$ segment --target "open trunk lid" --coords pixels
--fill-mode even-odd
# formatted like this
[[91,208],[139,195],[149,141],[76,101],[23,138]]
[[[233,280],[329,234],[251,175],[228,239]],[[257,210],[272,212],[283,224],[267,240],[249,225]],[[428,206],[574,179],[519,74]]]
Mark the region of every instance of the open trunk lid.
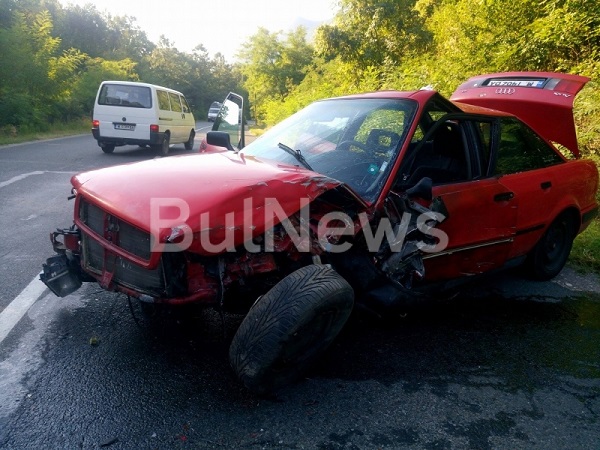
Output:
[[509,72],[475,76],[471,78],[457,88],[450,100],[454,101],[498,110],[510,113],[518,117],[547,139],[562,145],[571,151],[576,157],[580,155],[577,142],[575,126],[572,112],[574,99],[577,94],[590,79],[586,77],[567,74],[543,72]]

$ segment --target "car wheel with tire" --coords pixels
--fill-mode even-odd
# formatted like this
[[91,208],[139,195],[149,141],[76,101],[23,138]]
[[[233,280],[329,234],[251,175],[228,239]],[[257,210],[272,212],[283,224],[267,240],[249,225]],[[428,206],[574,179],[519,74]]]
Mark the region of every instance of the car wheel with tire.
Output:
[[115,145],[111,144],[105,144],[101,146],[102,151],[107,154],[113,153],[115,148]]
[[169,133],[165,133],[164,136],[162,143],[156,147],[157,151],[163,156],[164,156],[168,155],[170,146],[170,137]]
[[188,141],[187,140],[184,144],[184,146],[186,150],[192,150],[193,148],[195,135],[195,131],[191,129]]
[[563,268],[569,256],[577,230],[577,225],[572,215],[565,213],[553,221],[529,254],[526,261],[527,268],[532,277],[539,280],[548,280],[554,278]]
[[317,357],[321,355],[338,334],[349,317],[354,303],[354,293],[352,287],[338,274],[328,266],[318,265],[310,265],[297,270],[283,279],[255,303],[247,314],[234,337],[230,347],[229,355],[231,366],[239,378],[249,390],[259,395],[274,393],[283,387],[297,380]]

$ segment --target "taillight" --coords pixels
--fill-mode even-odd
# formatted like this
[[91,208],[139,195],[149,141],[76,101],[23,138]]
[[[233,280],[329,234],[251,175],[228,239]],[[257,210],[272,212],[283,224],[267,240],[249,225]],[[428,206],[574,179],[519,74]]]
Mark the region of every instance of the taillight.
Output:
[[100,124],[99,120],[93,120],[92,122],[92,126],[94,129],[98,129],[99,128],[99,124]]
[[153,124],[151,124],[150,127],[150,132],[157,133],[159,132],[159,125]]

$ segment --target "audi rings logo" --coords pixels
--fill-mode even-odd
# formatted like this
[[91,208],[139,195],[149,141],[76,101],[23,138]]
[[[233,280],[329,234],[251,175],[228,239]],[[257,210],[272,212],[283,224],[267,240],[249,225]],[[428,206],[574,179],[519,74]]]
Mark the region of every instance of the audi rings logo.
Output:
[[495,91],[496,94],[512,95],[517,91],[513,88],[508,88],[504,87],[506,88],[497,88]]

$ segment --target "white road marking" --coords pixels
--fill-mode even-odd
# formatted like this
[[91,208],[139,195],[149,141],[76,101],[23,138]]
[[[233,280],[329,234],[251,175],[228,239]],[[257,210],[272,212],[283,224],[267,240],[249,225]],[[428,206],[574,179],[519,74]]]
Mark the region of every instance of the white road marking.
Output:
[[0,183],[0,188],[4,187],[18,181],[20,181],[30,176],[44,174],[44,172],[42,171],[35,171],[33,172],[27,173],[16,176],[6,181]]
[[39,278],[39,276],[32,280],[29,284],[0,314],[0,344],[4,340],[9,333],[27,312],[29,309],[44,292],[47,288]]
[[71,174],[74,172],[56,171],[35,171],[33,172],[25,173],[14,177],[6,181],[2,182],[0,182],[0,188],[7,186],[11,184],[22,180],[30,176],[36,175],[40,175],[48,173],[57,174]]

